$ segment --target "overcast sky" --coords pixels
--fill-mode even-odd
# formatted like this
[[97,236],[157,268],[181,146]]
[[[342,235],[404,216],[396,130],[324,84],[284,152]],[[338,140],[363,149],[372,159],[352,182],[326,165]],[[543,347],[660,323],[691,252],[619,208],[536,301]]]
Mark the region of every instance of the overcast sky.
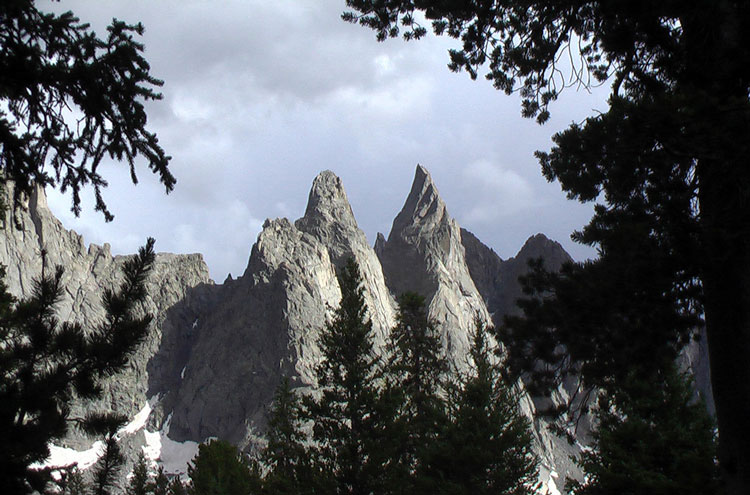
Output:
[[545,182],[532,152],[550,148],[552,134],[605,108],[607,87],[588,92],[568,91],[552,108],[552,118],[544,127],[520,116],[520,99],[495,91],[488,82],[452,73],[446,67],[451,40],[433,37],[409,44],[397,39],[377,44],[373,31],[341,21],[345,0],[224,0],[220,1],[162,0],[63,0],[58,4],[38,0],[39,7],[73,11],[103,36],[111,18],[145,24],[145,55],[152,67],[152,74],[164,80],[164,100],[148,105],[149,125],[172,158],[171,169],[178,181],[174,192],[166,196],[157,178],[141,165],[138,186],[130,184],[126,165],[110,164],[103,172],[110,185],[103,195],[116,220],[107,224],[89,203],[79,219],[70,214],[70,198],[48,190],[50,206],[66,226],[85,236],[86,243],[110,243],[114,253],[132,253],[149,236],[156,237],[158,250],[181,253],[203,252],[213,278],[221,283],[229,272],[240,276],[265,217],[299,218],[304,212],[310,185],[319,172],[329,168],[342,178],[360,227],[373,243],[377,232],[387,234],[407,195],[418,162],[430,172],[452,216],[505,259],[514,255],[529,236],[541,232],[558,241],[578,260],[593,256],[593,250],[571,243],[569,233],[587,223],[592,207],[566,200],[558,184]]

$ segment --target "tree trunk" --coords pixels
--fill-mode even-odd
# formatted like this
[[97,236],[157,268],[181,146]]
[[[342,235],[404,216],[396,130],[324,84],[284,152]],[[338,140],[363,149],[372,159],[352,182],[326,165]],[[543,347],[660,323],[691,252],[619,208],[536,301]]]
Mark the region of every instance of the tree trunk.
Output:
[[750,485],[750,205],[747,198],[750,194],[749,165],[745,163],[713,163],[701,163],[700,184],[700,211],[703,230],[704,252],[703,284],[705,297],[705,315],[711,375],[719,433],[719,460],[728,495],[745,495]]
[[696,146],[698,163],[699,202],[703,255],[701,275],[705,301],[704,307],[711,376],[719,435],[719,463],[727,495],[746,495],[750,486],[750,106],[748,102],[748,53],[744,46],[743,4],[725,0],[703,3],[703,9],[694,9],[692,19],[685,19],[687,79],[693,91],[691,105],[699,111],[694,114],[704,125]]

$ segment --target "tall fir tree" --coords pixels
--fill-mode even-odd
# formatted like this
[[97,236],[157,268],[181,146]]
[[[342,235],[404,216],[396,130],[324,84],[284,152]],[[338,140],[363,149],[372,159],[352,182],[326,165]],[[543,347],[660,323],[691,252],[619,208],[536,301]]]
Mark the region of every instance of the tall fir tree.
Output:
[[89,495],[89,490],[84,478],[82,471],[76,467],[73,467],[62,474],[62,479],[60,485],[63,495]]
[[488,340],[488,330],[483,322],[477,317],[470,350],[471,366],[460,378],[457,388],[449,395],[451,420],[438,442],[440,448],[437,463],[443,475],[443,481],[439,487],[439,493],[455,495],[531,495],[537,492],[538,473],[537,468],[538,461],[532,449],[532,437],[529,420],[520,413],[520,395],[502,375]]
[[615,392],[604,393],[599,399],[596,415],[599,424],[594,434],[594,444],[592,449],[582,454],[581,465],[586,475],[585,483],[573,482],[568,487],[574,495],[620,495],[659,494],[712,495],[720,493],[713,422],[701,400],[695,402],[690,378],[677,371],[675,365],[670,365],[649,380],[644,380],[635,374],[627,378]]
[[126,492],[127,495],[147,495],[148,491],[149,477],[149,469],[148,464],[143,452],[140,452],[134,465],[132,475],[130,478]]
[[[744,495],[750,482],[750,365],[736,356],[750,354],[750,213],[747,200],[750,187],[750,2],[732,0],[674,0],[631,2],[560,0],[526,0],[513,2],[420,0],[346,0],[352,10],[344,18],[375,29],[379,40],[400,35],[412,40],[426,35],[425,19],[435,33],[461,40],[450,52],[450,69],[465,70],[475,79],[482,70],[497,89],[521,94],[523,115],[544,122],[550,117],[549,107],[565,87],[612,84],[607,108],[555,135],[553,150],[537,154],[545,178],[558,181],[569,198],[585,202],[599,202],[588,225],[574,235],[575,240],[596,248],[600,259],[581,265],[556,287],[573,289],[572,296],[556,290],[552,295],[573,303],[564,314],[576,320],[573,332],[555,332],[566,320],[550,312],[531,335],[547,342],[528,342],[521,337],[513,353],[523,353],[533,371],[534,351],[552,356],[551,371],[575,372],[582,361],[591,365],[581,369],[585,380],[609,379],[638,362],[660,361],[648,350],[655,347],[657,356],[687,341],[693,326],[664,324],[681,318],[704,319],[719,437],[720,463],[729,494]],[[566,349],[573,357],[567,362],[555,360],[554,349]],[[568,75],[561,73],[561,57],[570,62]],[[598,286],[605,274],[611,280],[604,291]],[[627,311],[632,305],[644,307],[645,311]]]
[[[95,328],[85,328],[79,323],[59,322],[54,310],[65,289],[62,283],[63,269],[59,266],[52,275],[44,272],[35,283],[33,293],[29,299],[13,303],[4,286],[0,286],[0,404],[0,436],[3,440],[3,447],[0,451],[0,493],[21,493],[36,490],[42,492],[50,479],[50,471],[29,469],[30,464],[44,461],[49,455],[49,443],[65,436],[69,425],[69,403],[75,397],[90,399],[101,397],[101,381],[123,369],[134,351],[146,336],[151,319],[149,315],[137,316],[137,307],[145,296],[145,281],[154,261],[153,238],[123,265],[123,280],[117,291],[105,290],[102,303],[106,312],[106,319]],[[92,414],[81,423],[88,432],[101,434],[108,429],[114,417],[100,414]]]
[[185,486],[181,480],[179,476],[172,479],[169,483],[168,492],[169,495],[187,495],[187,490]]
[[155,475],[152,480],[148,483],[148,492],[153,495],[168,495],[170,483],[168,478],[164,470],[163,466],[159,466]]
[[313,492],[315,484],[314,468],[307,443],[307,436],[303,431],[302,405],[299,397],[291,387],[288,377],[283,377],[278,387],[270,410],[268,428],[266,435],[267,444],[260,456],[260,460],[267,470],[263,479],[263,493],[270,495],[296,495]]
[[440,483],[440,477],[432,463],[437,439],[446,425],[447,419],[444,392],[448,365],[442,349],[441,339],[433,324],[427,317],[424,297],[414,293],[404,293],[398,300],[397,323],[391,331],[388,344],[389,357],[385,367],[385,388],[382,400],[384,410],[389,410],[390,422],[384,433],[386,441],[384,448],[390,458],[386,468],[388,482],[387,491],[394,493],[435,493]]
[[119,478],[125,459],[119,444],[117,436],[117,430],[125,424],[126,420],[123,416],[109,415],[96,420],[96,430],[103,427],[108,430],[104,439],[104,451],[92,468],[92,493],[96,495],[113,495],[120,492]]
[[[200,445],[198,453],[188,466],[188,475],[190,479],[190,494],[195,495],[246,495],[260,492],[260,483],[257,473],[253,472],[246,456],[238,451],[236,447],[228,442],[221,440],[213,440]],[[168,482],[165,478],[164,493],[166,493]]]
[[316,371],[320,395],[311,397],[306,407],[313,422],[313,438],[316,445],[317,457],[324,478],[331,483],[331,493],[366,495],[375,492],[380,473],[377,464],[378,456],[374,450],[377,431],[376,427],[378,391],[376,387],[377,379],[378,359],[374,351],[372,337],[372,323],[368,317],[359,265],[350,257],[338,277],[341,293],[341,300],[332,320],[322,332],[319,343],[323,357]]

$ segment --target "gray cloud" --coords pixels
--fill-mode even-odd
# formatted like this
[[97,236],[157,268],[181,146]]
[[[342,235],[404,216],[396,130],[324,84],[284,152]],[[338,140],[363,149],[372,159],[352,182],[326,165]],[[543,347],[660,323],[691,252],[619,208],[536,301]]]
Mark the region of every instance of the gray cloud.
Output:
[[145,24],[144,44],[154,74],[165,80],[163,101],[148,104],[150,124],[173,159],[172,169],[179,182],[169,197],[144,167],[139,170],[140,185],[133,187],[122,165],[109,164],[106,172],[110,185],[104,196],[117,219],[109,225],[89,207],[79,219],[69,214],[69,199],[51,191],[50,205],[68,227],[83,233],[88,242],[112,242],[114,252],[132,252],[149,235],[156,237],[159,250],[204,253],[213,277],[221,282],[229,271],[236,275],[243,272],[253,242],[265,217],[301,217],[311,182],[319,171],[330,168],[342,177],[359,224],[372,241],[378,230],[387,233],[409,190],[416,163],[424,164],[431,172],[454,217],[505,257],[513,256],[528,236],[541,231],[560,241],[579,259],[593,255],[592,251],[570,243],[568,234],[588,221],[591,209],[565,200],[557,185],[544,182],[532,152],[548,148],[552,133],[604,106],[604,91],[565,94],[553,109],[553,119],[543,127],[519,117],[519,100],[494,91],[488,83],[451,73],[445,68],[450,40],[430,38],[412,44],[396,40],[377,44],[371,31],[340,21],[344,1],[286,0],[282,2],[250,1],[69,1],[51,5],[56,9],[70,9],[101,32],[112,17]]

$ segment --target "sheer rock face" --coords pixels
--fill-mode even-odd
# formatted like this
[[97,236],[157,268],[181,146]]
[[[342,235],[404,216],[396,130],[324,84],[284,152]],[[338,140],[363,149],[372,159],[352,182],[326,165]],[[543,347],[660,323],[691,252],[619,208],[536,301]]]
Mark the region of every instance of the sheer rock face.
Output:
[[[375,252],[369,244],[363,231],[358,227],[340,178],[330,171],[324,171],[314,180],[304,217],[295,222],[296,228],[312,236],[328,248],[331,259],[337,269],[341,269],[349,257],[353,257],[359,265],[365,285],[365,301],[369,309],[374,328],[377,334],[376,345],[383,344],[388,331],[395,323],[394,301],[386,284],[382,268]],[[338,299],[334,306],[338,305]]]
[[[340,179],[327,170],[313,181],[305,215],[293,223],[285,219],[266,220],[242,277],[214,286],[200,255],[158,255],[157,264],[149,280],[149,297],[143,309],[156,315],[153,332],[128,371],[109,382],[104,402],[131,416],[148,400],[153,407],[148,424],[150,430],[160,429],[175,441],[200,441],[217,436],[247,448],[264,431],[267,411],[282,375],[290,376],[295,385],[309,389],[315,388],[315,368],[321,359],[317,337],[341,299],[336,273],[351,255],[358,261],[364,281],[365,298],[373,324],[376,348],[382,348],[395,321],[397,295],[409,290],[425,295],[429,315],[442,333],[449,356],[460,366],[465,365],[470,335],[476,315],[485,321],[513,310],[508,301],[520,291],[515,278],[526,268],[526,258],[542,255],[556,262],[568,258],[560,246],[539,235],[530,239],[516,257],[505,262],[451,218],[428,172],[421,165],[416,171],[413,187],[387,238],[379,234],[373,249],[357,225]],[[0,244],[0,262],[7,265],[9,285],[15,294],[28,295],[32,277],[41,271],[40,250],[46,248],[48,265],[66,265],[66,297],[59,308],[61,318],[92,322],[104,315],[98,304],[102,289],[116,284],[123,257],[111,257],[108,245],[85,248],[82,237],[63,228],[45,206],[43,192],[37,192],[26,206],[5,216],[6,231]],[[533,429],[546,472],[557,470],[560,476],[577,473],[565,458],[570,447],[548,433],[544,424],[536,421]],[[534,411],[534,402],[527,397],[521,403],[528,415]]]
[[560,269],[564,263],[573,261],[572,259],[559,243],[551,240],[542,234],[536,234],[528,239],[516,256],[504,261],[490,248],[485,245],[469,231],[462,229],[462,238],[466,253],[467,264],[472,277],[486,303],[496,325],[501,324],[503,316],[520,313],[515,301],[523,296],[521,285],[518,278],[528,272],[528,261],[540,258],[544,261],[545,268],[555,271]]
[[324,325],[329,311],[340,297],[333,266],[327,249],[311,237],[299,231],[286,218],[266,222],[257,242],[253,248],[248,268],[244,275],[223,288],[221,299],[214,309],[199,317],[197,339],[184,366],[182,382],[166,396],[164,403],[165,412],[173,414],[170,435],[176,440],[202,440],[208,437],[218,437],[246,446],[255,428],[264,424],[265,410],[272,400],[274,391],[282,375],[296,376],[297,382],[310,383],[313,375],[313,366],[319,359],[316,330]]
[[[59,265],[64,267],[63,284],[66,291],[56,308],[61,321],[76,321],[89,329],[105,319],[105,312],[100,302],[104,288],[116,288],[121,280],[121,267],[127,256],[111,256],[109,245],[99,246],[92,244],[86,249],[83,238],[73,231],[67,231],[48,209],[44,191],[38,187],[24,203],[6,211],[3,220],[3,230],[0,236],[0,263],[7,268],[6,281],[10,292],[17,297],[29,297],[33,291],[33,280],[42,274],[42,251],[48,271]],[[182,301],[191,298],[190,294],[200,286],[211,285],[206,264],[200,254],[180,255],[160,253],[147,282],[147,297],[141,309],[155,317],[145,343],[139,348],[127,369],[121,374],[105,383],[103,398],[95,403],[74,403],[71,412],[72,416],[81,416],[85,410],[95,406],[99,410],[116,410],[127,415],[133,415],[142,408],[147,399],[148,376],[147,367],[150,359],[160,346],[164,326],[179,325],[179,316],[173,308]],[[67,443],[79,447],[90,443],[90,439],[83,438],[73,432]],[[12,205],[12,184],[6,184],[7,203]],[[196,313],[203,310],[195,308]]]
[[448,353],[460,364],[465,362],[469,345],[469,335],[474,326],[475,317],[489,322],[489,313],[472,279],[466,262],[460,227],[449,214],[427,170],[418,165],[411,191],[401,211],[395,219],[387,241],[378,240],[377,250],[389,288],[397,295],[407,291],[416,292],[424,296],[428,304],[428,315],[440,328]]
[[327,324],[341,296],[336,273],[351,255],[358,261],[364,282],[365,297],[376,334],[376,346],[383,346],[388,329],[394,325],[394,304],[385,283],[380,265],[363,232],[358,228],[340,179],[326,170],[314,180],[305,215],[293,224],[285,219],[267,220],[252,250],[248,266],[242,277],[228,285],[215,309],[201,318],[199,338],[186,365],[183,381],[165,406],[174,410],[171,432],[176,440],[201,439],[211,436],[226,438],[245,447],[265,425],[267,409],[282,375],[292,376],[297,386],[315,386],[315,368],[320,359],[318,341],[319,330]]

